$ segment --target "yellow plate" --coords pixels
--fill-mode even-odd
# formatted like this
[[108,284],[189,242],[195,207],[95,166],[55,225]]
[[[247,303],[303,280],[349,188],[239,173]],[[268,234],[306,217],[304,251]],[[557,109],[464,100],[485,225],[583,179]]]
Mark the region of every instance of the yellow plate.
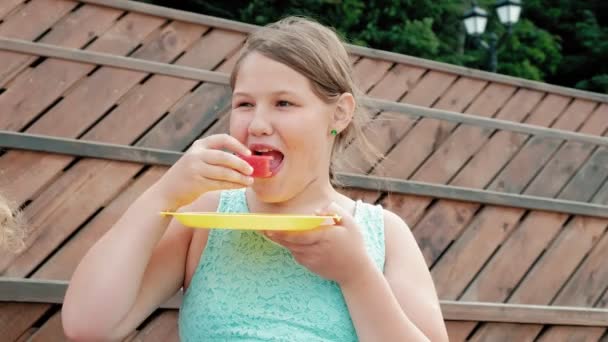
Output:
[[279,214],[229,213],[203,212],[185,212],[181,213],[171,212],[162,212],[161,215],[166,215],[175,217],[179,222],[185,226],[195,228],[235,229],[242,230],[273,230],[296,231],[310,230],[323,225],[332,225],[340,221],[340,216],[289,215]]

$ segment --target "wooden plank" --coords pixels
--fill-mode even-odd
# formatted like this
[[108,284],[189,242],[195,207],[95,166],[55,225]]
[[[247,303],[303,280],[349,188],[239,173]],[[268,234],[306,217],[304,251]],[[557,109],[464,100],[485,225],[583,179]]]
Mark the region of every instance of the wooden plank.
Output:
[[[110,100],[115,100],[129,89],[122,84],[135,84],[147,75],[107,68],[101,68],[72,93],[65,98],[65,105],[60,104],[57,108],[46,114],[50,120],[44,119],[32,127],[31,131],[39,133],[76,137],[88,126],[97,120],[112,104]],[[24,201],[32,196],[74,159],[63,156],[43,156],[44,160],[37,160],[38,155],[27,153],[11,154],[19,152],[9,152],[0,159],[0,166],[13,181],[5,185],[7,193],[17,200]],[[109,48],[112,53],[126,54],[162,24],[162,20],[140,16],[125,15],[125,17],[89,48],[97,50]],[[135,53],[144,58],[168,61],[178,55],[188,43],[182,41],[176,49],[158,42],[163,39],[178,40],[177,35],[190,32],[190,27],[178,27],[168,27],[159,32]],[[99,96],[99,89],[107,89],[107,97]],[[32,167],[40,162],[44,162],[44,167]],[[190,38],[194,40],[197,36],[191,33]],[[117,130],[110,136],[117,136]],[[25,163],[29,168],[21,167]],[[92,102],[97,105],[89,107]]]
[[[527,165],[538,165],[531,169],[542,168],[552,153],[544,154],[542,150],[543,144],[548,144],[555,147],[559,142],[526,135],[515,134],[511,132],[502,131],[495,134],[481,151],[472,159],[467,168],[471,168],[471,172],[463,172],[455,178],[454,183],[463,185],[475,182],[475,178],[484,177],[484,183],[492,182],[490,188],[507,192],[520,193],[533,176],[520,177],[521,172],[529,173]],[[525,122],[535,125],[554,127],[556,119],[563,116],[565,121],[569,120],[570,113],[582,109],[577,106],[570,107],[567,112],[563,112],[570,100],[564,97],[548,95],[530,115]],[[487,167],[489,175],[484,175]],[[492,179],[497,176],[497,181]]]
[[[4,108],[16,115],[6,118],[0,117],[0,127],[13,130],[19,130],[42,110],[51,104],[69,87],[96,67],[90,64],[75,63],[70,61],[52,59],[42,62],[31,74],[30,79],[19,82],[0,95],[0,108]],[[141,49],[140,57],[155,56],[158,61],[169,61],[182,51],[197,37],[201,34],[202,29],[198,27],[185,27],[176,23],[165,28],[160,37]],[[145,74],[131,72],[133,78],[144,78]],[[115,88],[110,88],[108,96]],[[2,101],[4,95],[7,101]]]
[[[51,29],[40,41],[42,43],[51,44],[62,47],[79,48],[89,44],[92,40],[97,38],[113,24],[116,17],[122,15],[122,11],[95,6],[87,5],[80,7],[70,14],[65,16],[58,22]],[[29,66],[38,58],[38,56],[28,55],[21,55],[11,63],[11,69],[6,71],[8,74],[16,75]],[[4,88],[9,88],[7,82],[12,78],[8,77],[5,80],[0,79],[0,85],[5,84]],[[107,18],[99,14],[106,12],[109,15],[114,15],[114,18]]]
[[[412,178],[419,181],[424,181],[440,183],[447,183],[463,166],[476,151],[485,143],[492,131],[493,130],[474,126],[461,125],[456,128],[451,136],[439,147],[432,154],[414,174]],[[482,117],[493,117],[498,114],[498,118],[516,121],[522,121],[521,117],[501,115],[507,113],[517,113],[522,115],[528,112],[525,106],[525,101],[518,102],[518,108],[512,111],[508,111],[512,102],[504,110],[499,113],[499,110],[512,95],[515,89],[500,85],[493,84],[486,88],[479,96],[479,101],[475,101],[467,110],[467,113],[473,113]]]
[[[32,277],[37,278],[66,280],[70,279],[75,268],[86,252],[111,226],[137,197],[153,184],[167,169],[163,167],[154,167],[140,177],[105,208],[73,238],[69,241],[56,253],[49,258]],[[19,319],[25,327],[34,323],[49,309],[51,305],[29,305],[25,308],[0,303],[0,322],[2,317],[23,316]],[[29,296],[43,291],[30,291],[26,292]],[[0,331],[3,332],[3,327],[0,323]]]
[[354,72],[353,77],[358,86],[360,90],[366,93],[379,81],[381,80],[393,63],[376,59],[366,58],[362,58],[356,65],[354,68]]
[[[14,130],[20,130],[41,111],[53,103],[59,96],[63,92],[79,79],[87,74],[95,66],[57,60],[45,60],[35,68],[26,77],[17,77],[8,89],[0,95],[0,107],[2,115],[0,115],[0,128]],[[88,30],[95,35],[106,30],[121,13],[117,11],[101,11],[93,9],[94,13],[89,13],[88,9],[83,8],[74,14],[77,22],[83,21],[83,29]],[[79,42],[74,39],[75,43],[83,44],[91,38],[87,35],[77,34],[75,38],[80,38]],[[68,34],[72,32],[83,32],[73,27],[71,31],[64,31]]]
[[[509,209],[500,209],[493,207],[485,207],[476,217],[471,225],[438,262],[433,270],[433,274],[438,285],[438,293],[446,295],[441,298],[454,298],[460,294],[491,255],[505,237],[509,235],[523,214],[523,210]],[[585,102],[575,101],[565,113],[561,116],[556,125],[567,128],[573,129],[580,125],[593,108]],[[516,184],[524,185],[537,171],[529,166],[528,167],[520,169]],[[542,148],[536,149],[540,154],[537,158],[547,154],[551,155],[557,147],[552,145],[541,142]],[[502,171],[489,188],[501,180]],[[532,138],[532,142],[524,147],[525,150],[528,145],[539,145]],[[580,111],[586,109],[581,116]],[[513,191],[518,189],[512,185]]]
[[13,11],[17,9],[20,5],[22,5],[25,0],[6,0],[1,3],[0,4],[0,22],[8,15]]
[[[437,148],[431,154],[412,176],[414,180],[438,183],[447,183],[461,168],[489,135],[492,132],[478,127],[460,126]],[[466,111],[476,115],[488,117],[493,117],[511,95],[514,90],[504,86],[492,85],[485,89]],[[431,202],[431,198],[413,197],[395,198],[389,195],[383,202],[386,206],[408,216],[410,226],[414,226],[419,219],[420,215]],[[526,113],[525,106],[529,101],[519,99],[517,108],[513,108],[512,113]],[[509,108],[516,101],[512,101],[507,104],[507,109],[498,113],[499,117],[503,117],[513,120],[517,120],[516,116],[510,117],[503,113],[509,113]],[[448,153],[450,157],[449,162],[445,162]],[[415,143],[414,138],[411,143]]]
[[30,328],[23,333],[16,342],[24,342],[29,341],[29,340],[33,334],[37,331],[37,328]]
[[[449,73],[501,83],[564,95],[590,99],[603,102],[608,102],[608,96],[601,94],[567,88],[519,78],[478,70],[463,67],[385,51],[352,45],[346,45],[349,52],[357,55],[382,59],[393,62],[402,63]],[[252,32],[257,26],[249,24],[172,9],[134,1],[112,0],[83,0],[83,2],[103,5],[162,16],[170,18],[193,22],[246,33]]]
[[86,225],[59,250],[48,259],[32,277],[33,278],[66,280],[70,279],[72,274],[79,262],[85,254],[93,245],[120,217],[132,202],[157,181],[166,171],[166,167],[153,167],[139,177],[106,206],[94,219]]
[[495,192],[487,190],[480,190],[412,181],[406,181],[402,180],[352,174],[337,173],[335,177],[339,185],[369,190],[376,190],[386,191],[397,196],[401,194],[409,194],[429,196],[436,198],[474,202],[519,208],[539,210],[560,213],[579,214],[598,217],[608,218],[608,207],[603,205],[589,204],[583,199],[576,202],[565,200]]
[[[414,227],[414,234],[421,246],[424,255],[428,263],[432,265],[448,246],[462,231],[471,219],[479,206],[475,204],[449,201],[440,201],[434,205]],[[454,185],[485,188],[524,143],[526,138],[509,132],[498,132],[487,141],[484,146],[456,176],[450,183]],[[555,96],[549,96],[544,99],[534,110],[525,121],[540,125],[550,125],[554,118],[560,114],[567,103],[567,99]],[[428,199],[419,198],[407,202],[412,209],[405,215],[420,217]],[[437,225],[442,227],[442,234],[436,234]],[[411,224],[415,224],[417,220],[413,220]],[[415,204],[422,201],[422,205]],[[509,112],[505,107],[504,112]],[[522,103],[521,99],[516,103]]]
[[[7,275],[23,275],[30,271],[67,236],[71,234],[84,220],[108,200],[121,190],[142,167],[137,164],[112,162],[98,160],[85,160],[78,163],[45,190],[24,210],[33,230],[27,243],[30,248],[18,256],[10,256],[0,259],[0,270],[4,269]],[[166,132],[161,125],[155,127],[147,136],[158,137],[171,148],[182,149],[190,145],[191,141],[184,139],[184,134],[188,137],[192,136],[190,130],[174,133],[168,139],[162,134],[158,134],[157,129]],[[151,138],[142,140],[149,144],[159,144]],[[212,108],[214,102],[210,101],[205,104]],[[198,111],[211,110],[199,106]],[[199,114],[198,120],[205,121]],[[199,124],[193,122],[193,127]]]
[[[425,210],[431,202],[432,198],[389,196],[382,203],[390,209],[396,210],[399,214],[408,219],[408,224],[415,228],[422,216]],[[517,121],[523,119],[528,112],[537,104],[540,99],[540,94],[527,91],[520,91],[511,98],[504,106],[497,115],[497,117]],[[471,177],[475,181],[467,183],[474,187],[484,187],[487,183],[494,175],[490,173],[491,169],[485,170],[483,162],[479,161],[480,166],[475,166],[478,164],[471,164],[457,174],[473,174]],[[496,111],[500,107],[488,107],[488,105],[481,102],[484,107]],[[443,177],[444,180],[454,177],[454,173],[452,172]],[[473,107],[470,109],[480,112],[483,107]],[[500,145],[499,149],[504,156],[504,145]],[[465,223],[469,219],[463,219],[459,224]],[[485,101],[483,96],[478,97],[481,101]],[[494,87],[487,89],[492,92]],[[493,146],[490,142],[486,147]],[[424,232],[419,238],[423,238]],[[447,232],[446,237],[451,236]],[[475,171],[481,169],[485,171]],[[436,231],[433,226],[432,231]],[[453,236],[458,233],[452,233]],[[449,242],[450,238],[445,241]]]
[[31,338],[29,341],[34,342],[57,341],[68,341],[68,339],[63,332],[63,328],[61,318],[61,311],[56,313],[45,322]]
[[[475,218],[469,227],[436,264],[432,271],[440,297],[450,299],[458,297],[491,255],[506,236],[510,234],[525,211],[514,209],[499,209],[495,207],[485,207]],[[583,115],[589,116],[592,106],[587,107],[587,111],[581,115],[578,106],[571,106],[575,111],[567,110],[560,118],[556,124],[578,126],[584,119]],[[529,174],[527,175],[521,170],[519,176],[520,183],[525,185],[525,178],[531,178],[537,171],[529,168],[524,170]],[[552,196],[557,193],[546,192],[544,196]],[[552,146],[548,146],[547,149],[554,150]],[[493,183],[499,182],[500,176]],[[576,118],[583,118],[577,122]]]
[[[608,227],[608,221],[581,217],[577,217],[556,239],[547,251],[533,267],[509,299],[510,303],[523,303],[540,305],[549,303],[594,244],[602,235]],[[519,340],[532,339],[538,335],[543,327],[542,325],[521,325],[512,327],[506,333],[501,325],[490,323],[480,327],[475,336],[479,335],[481,339],[496,338],[500,336],[515,337]]]
[[49,304],[24,303],[6,302],[7,303],[2,302],[0,305],[0,336],[6,341],[12,341],[16,340],[30,329],[33,323],[53,307]]
[[[425,119],[420,120],[416,125],[393,149],[386,157],[385,161],[382,162],[380,167],[373,172],[374,175],[398,178],[408,178],[415,170],[419,165],[449,134],[454,126],[454,124],[432,119]],[[477,95],[485,84],[481,82],[473,83],[465,79],[457,81],[446,93],[439,101],[436,107],[442,109],[448,109],[456,111],[462,111],[472,98]],[[385,165],[393,158],[397,159],[404,155],[408,155],[406,162],[399,163],[398,165]],[[423,83],[428,76],[420,82],[418,87],[417,87],[405,97],[416,96],[416,90],[420,87],[431,83]]]
[[[54,256],[33,275],[36,277],[63,277],[68,278],[76,265],[75,260],[79,260],[89,247],[110,227],[112,222],[117,218],[133,199],[159,177],[164,172],[164,168],[154,168],[144,173],[135,184],[137,187],[127,192],[126,197],[120,197],[119,201],[116,205],[112,204],[109,208],[109,212],[104,211],[100,214],[99,219],[96,218],[74,237],[59,253]],[[199,115],[201,110],[205,111],[205,107],[211,107],[212,103],[205,103],[203,107],[197,106],[196,110]],[[139,168],[133,168],[128,171],[132,176],[137,172]],[[177,140],[181,137],[173,135]],[[230,40],[224,39],[225,43]],[[151,139],[150,143],[155,143]],[[115,186],[120,186],[120,184],[116,184]]]
[[174,310],[167,310],[162,312],[152,320],[135,336],[134,341],[157,342],[168,342],[172,341],[179,342],[178,330],[177,328],[178,312]]
[[608,270],[605,266],[605,256],[608,255],[608,234],[605,234],[590,253],[583,263],[579,266],[574,274],[569,280],[556,298],[553,303],[557,305],[572,305],[589,307],[594,306],[600,298],[608,283]]
[[450,111],[392,102],[383,100],[373,99],[368,99],[369,105],[381,110],[401,112],[416,117],[418,116],[427,118],[447,121],[453,123],[460,123],[484,127],[535,135],[540,137],[564,139],[599,145],[608,145],[608,139],[602,137],[562,130],[534,126],[503,120],[482,117],[466,114],[456,114]]
[[[60,103],[55,106],[29,128],[28,132],[36,134],[45,134],[69,137],[77,137],[88,127],[93,123],[130,89],[147,75],[142,73],[132,72],[110,68],[101,68],[90,76],[82,80]],[[98,39],[89,49],[119,54],[126,54],[135,47],[153,32],[158,29],[163,22],[159,19],[133,16],[129,14],[111,28],[109,32]],[[150,40],[148,44],[132,54],[138,58],[164,61],[168,61],[195,39],[200,32],[186,27],[181,28],[169,26],[157,33],[156,39]],[[184,36],[183,43],[173,49],[168,49],[160,46],[162,40],[177,39],[178,36]]]
[[[0,26],[0,37],[14,38],[28,40],[33,40],[52,26],[61,18],[77,6],[77,2],[66,0],[33,0],[28,3],[17,12],[7,18]],[[0,51],[0,86],[4,85],[7,79],[11,77],[24,58],[22,54],[4,51]]]
[[137,164],[115,162],[111,165],[104,161],[87,159],[80,162],[49,186],[24,210],[24,214],[29,224],[31,232],[26,241],[26,250],[17,256],[5,253],[0,254],[0,273],[9,276],[24,276],[31,272],[42,261],[68,236],[82,223],[109,200],[122,190],[122,187],[115,187],[117,183],[126,185],[131,179],[130,170],[138,169],[141,165]]
[[206,81],[221,84],[227,84],[229,80],[227,75],[198,69],[164,63],[143,60],[135,58],[125,57],[104,53],[93,52],[86,50],[68,48],[64,48],[52,45],[40,43],[34,43],[22,40],[5,38],[0,38],[0,50],[7,50],[29,55],[35,55],[73,62],[80,62],[84,64],[95,64],[107,66],[134,71],[157,74],[186,79]]
[[[485,323],[468,341],[504,341],[533,342],[543,325],[509,323]],[[536,334],[526,333],[531,329],[535,330]]]
[[[425,74],[416,84],[413,88],[407,88],[407,92],[400,102],[414,104],[422,106],[431,106],[450,86],[457,78],[451,75],[431,71]],[[391,169],[400,166],[391,165],[389,158],[391,154],[399,156],[400,152],[393,152],[401,145],[396,145],[396,141],[389,146],[390,150],[382,151],[386,158],[381,162],[379,162],[372,173],[375,175],[384,175],[387,169]],[[379,199],[382,194],[377,191],[347,191],[346,194],[352,198],[359,199],[369,203],[374,203]],[[411,119],[404,123],[404,133],[411,133],[411,127],[415,125],[417,121]],[[401,138],[399,144],[402,144],[404,138]],[[409,85],[406,81],[405,85]],[[417,148],[412,151],[417,151]]]
[[[440,300],[441,308],[446,320],[470,322],[479,321],[520,323],[540,323],[560,325],[593,326],[608,326],[608,309],[557,306],[510,304]],[[0,300],[8,300],[15,299],[19,301],[32,301],[57,304],[63,303],[63,296],[58,296],[55,291],[59,286],[65,294],[69,281],[57,281],[11,278],[0,278],[0,285],[3,289]],[[171,300],[160,307],[175,309],[179,308],[183,297],[179,293]],[[29,291],[25,291],[21,288],[28,288]]]
[[[506,242],[468,289],[463,298],[469,300],[482,300],[501,301],[507,299],[516,288],[516,292],[508,302],[548,304],[593,244],[601,235],[607,225],[608,221],[581,217],[575,218],[562,232],[562,237],[555,238],[568,216],[532,212]],[[542,326],[531,325],[513,328],[509,334],[531,340],[539,333]],[[497,329],[490,324],[478,330],[476,335],[485,336],[501,336]],[[602,125],[592,120],[586,121],[582,131],[596,132],[602,129]],[[595,193],[595,188],[583,187],[587,191],[578,191],[576,195],[578,200],[587,200]],[[546,251],[540,260],[534,265],[542,251]],[[557,159],[564,149],[556,154]],[[559,197],[562,198],[566,192],[562,192]],[[554,239],[552,246],[546,246]],[[592,116],[596,116],[601,112],[597,111]],[[571,120],[575,124],[581,120]],[[526,279],[521,279],[527,272]],[[566,188],[567,189],[574,183],[570,183]],[[603,124],[604,130],[608,122]]]
[[473,321],[445,321],[446,325],[448,336],[450,342],[465,342],[470,330],[478,323]]
[[[560,213],[577,214],[608,218],[608,207],[601,205],[589,204],[584,201],[572,201],[513,194],[420,182],[344,173],[335,173],[335,183],[345,186],[369,190],[378,190],[398,194],[411,194],[429,196],[448,199],[529,209],[560,212]],[[180,152],[171,151],[104,143],[98,143],[74,139],[69,139],[0,131],[0,146],[11,148],[26,149],[84,157],[158,165],[172,165],[181,156]],[[592,166],[601,165],[607,154],[603,152],[601,160],[596,163],[591,163]]]
[[[353,67],[353,77],[359,88],[362,92],[367,93],[378,85],[382,86],[382,83],[387,81],[386,75],[390,72],[391,63],[367,59],[363,59]],[[332,171],[342,171],[358,169],[357,162],[353,163],[349,159],[350,154],[360,157],[365,165],[367,158],[373,158],[373,156],[366,154],[365,151],[361,151],[358,147],[357,141],[352,141],[345,149],[336,153],[336,157],[332,162]],[[372,120],[368,122],[359,121],[364,125],[364,129],[371,129],[376,120]],[[368,108],[369,114],[372,114],[376,111]],[[370,119],[374,116],[370,115]],[[369,164],[374,162],[367,162]]]
[[550,303],[561,287],[575,271],[579,264],[596,243],[605,233],[608,228],[608,220],[580,217],[576,217],[546,250],[544,255],[538,260],[511,296],[508,302],[517,303],[544,304]]
[[[407,201],[400,206],[407,216],[411,218],[410,224],[414,225],[414,233],[420,244],[428,263],[433,264],[443,252],[450,242],[458,236],[472,218],[479,206],[473,203],[467,203],[448,201],[440,201],[429,210],[422,219],[418,222],[417,218],[421,217],[425,205],[417,205],[417,203],[429,199],[415,199]],[[452,181],[453,185],[472,187],[485,187],[518,150],[525,142],[528,137],[513,133],[503,131],[495,134]],[[567,99],[560,97],[547,97],[541,103],[528,117],[525,121],[539,125],[549,125],[567,104]],[[525,90],[521,95],[516,97],[518,103],[526,102],[522,94],[530,94]],[[437,235],[436,230],[438,226],[442,226],[442,233]],[[533,93],[527,96],[530,100],[535,98]]]
[[32,281],[25,279],[0,277],[0,300],[10,302],[23,302],[46,303],[62,303],[67,286],[67,281],[47,280],[43,282],[39,281]]
[[540,336],[536,341],[541,342],[566,341],[597,342],[604,332],[604,328],[596,327],[587,327],[583,328],[579,327],[560,326],[556,327],[553,327]]
[[[131,58],[120,57],[71,49],[66,49],[42,44],[38,44],[10,39],[0,38],[0,49],[20,51],[32,54],[39,54],[73,61],[80,60],[89,63],[94,63],[136,70],[162,74],[188,79],[200,79],[210,82],[224,84],[228,81],[226,75],[207,71],[184,67],[174,66],[167,64],[139,60]],[[608,139],[565,131],[559,131],[512,122],[478,117],[473,115],[459,114],[447,111],[406,104],[368,98],[364,100],[373,108],[389,111],[394,111],[417,117],[421,116],[439,120],[476,125],[488,128],[507,130],[547,137],[560,138],[602,145],[608,145]]]
[[[553,239],[567,219],[568,215],[531,212],[521,224],[517,230],[503,244],[500,250],[473,282],[463,296],[464,300],[500,301],[505,299],[512,291],[525,273],[531,266],[549,242]],[[553,161],[561,167],[565,164],[568,169],[576,170],[585,158],[589,155],[589,151],[578,151],[574,153],[566,146]],[[577,188],[576,193],[572,191],[564,193],[576,195],[575,199],[581,201],[589,201],[597,189],[593,181],[589,180],[591,187],[581,187],[581,184],[573,183]],[[599,155],[598,162],[608,165],[608,150]],[[608,174],[608,168],[603,168],[603,174],[599,177],[603,180]],[[550,179],[554,179],[561,184],[566,183],[554,174]],[[562,156],[571,159],[563,162]],[[576,161],[569,157],[576,156]],[[563,197],[564,191],[559,197]]]
[[147,164],[167,165],[171,165],[181,157],[182,153],[173,151],[145,148],[123,145],[90,141],[88,140],[61,138],[49,136],[5,131],[0,131],[0,146],[5,148],[63,154],[71,156],[89,157],[121,161],[129,161]]
[[368,93],[368,95],[374,98],[392,101],[400,101],[411,89],[415,88],[418,83],[427,70],[420,68],[397,64],[385,73],[383,78],[375,84],[373,88]]
[[[401,114],[389,112],[381,112],[370,122],[363,129],[363,133],[368,139],[372,141],[374,148],[383,155],[387,153],[397,141],[400,141],[413,125],[415,120]],[[384,78],[377,83],[368,94],[368,96],[382,98],[393,101],[396,101],[403,97],[409,90],[415,86],[426,70],[420,69],[397,66],[387,72]],[[364,154],[355,143],[350,145],[338,156],[334,170],[345,172],[356,172],[367,174],[379,159],[379,156],[375,158]],[[358,191],[352,191],[350,195],[356,197]]]
[[[11,264],[5,274],[21,275],[29,271],[51,250],[67,236],[71,234],[74,229],[106,201],[120,191],[141,168],[139,165],[92,160],[86,160],[77,164],[49,187],[26,209],[26,215],[30,209],[31,216],[37,219],[42,218],[37,222],[31,222],[35,232],[29,241],[33,246],[16,258],[10,257],[2,260],[2,264]],[[195,108],[197,115],[192,117],[187,130],[173,131],[169,138],[159,132],[167,132],[162,124],[158,125],[142,139],[142,145],[161,145],[165,142],[167,147],[179,150],[186,148],[191,142],[192,128],[207,120],[199,114],[206,111],[213,113],[214,104],[220,99],[213,97],[213,92],[207,91],[205,95],[208,100],[199,107]],[[128,127],[122,127],[122,131],[113,131],[112,135],[137,136],[142,132],[134,132]],[[171,113],[167,118],[173,117],[174,122],[188,122],[179,116],[180,113]],[[160,108],[149,108],[143,105],[138,109],[149,112],[157,110],[163,112],[167,110]],[[85,195],[90,199],[91,193],[98,194],[93,202],[78,198]],[[62,211],[71,213],[63,217],[57,214]],[[35,239],[41,236],[45,236],[45,240]],[[50,213],[54,206],[60,206]],[[62,222],[50,225],[52,221]],[[43,207],[37,207],[36,203],[40,203]],[[194,110],[190,109],[187,113],[191,114]],[[41,227],[48,227],[43,232]],[[105,178],[115,178],[109,181]],[[99,182],[98,177],[104,178]],[[64,189],[58,194],[60,188]],[[85,204],[80,201],[90,202]],[[45,215],[50,217],[43,219]],[[225,94],[222,90],[221,95]]]
[[[545,166],[541,172],[528,187],[526,191],[528,193],[543,196],[550,194],[554,194],[560,191],[563,185],[569,181],[569,180],[584,161],[587,156],[592,152],[593,146],[572,142],[568,142],[562,146],[554,158]],[[586,122],[583,131],[588,132],[597,132],[597,134],[602,134],[608,124],[606,120],[603,125],[597,125],[589,126]]]

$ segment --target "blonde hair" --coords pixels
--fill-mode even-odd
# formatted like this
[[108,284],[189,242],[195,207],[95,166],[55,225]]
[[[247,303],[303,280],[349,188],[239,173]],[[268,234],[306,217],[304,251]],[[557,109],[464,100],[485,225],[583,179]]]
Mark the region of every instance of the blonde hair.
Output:
[[9,202],[5,197],[0,194],[0,250],[5,250],[16,253],[21,251],[25,246],[25,229],[21,212],[15,208],[13,203]]
[[362,129],[371,119],[370,114],[363,102],[363,97],[362,93],[355,84],[351,63],[343,41],[334,30],[308,18],[290,16],[255,31],[250,34],[232,71],[230,79],[230,84],[233,90],[241,62],[250,54],[256,52],[293,69],[308,78],[316,95],[327,103],[335,103],[343,93],[351,93],[355,99],[356,105],[352,121],[347,128],[337,135],[331,154],[332,159],[330,174],[344,161],[334,157],[341,154],[348,145],[353,143],[350,148],[358,148],[367,161],[372,165],[381,156],[369,142]]

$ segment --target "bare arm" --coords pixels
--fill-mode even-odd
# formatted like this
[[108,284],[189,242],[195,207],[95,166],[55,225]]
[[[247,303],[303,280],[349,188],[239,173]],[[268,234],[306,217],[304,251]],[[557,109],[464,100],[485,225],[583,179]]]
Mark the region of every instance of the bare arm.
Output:
[[[166,207],[162,197],[157,195],[154,188],[150,189],[134,202],[120,219],[91,249],[80,263],[71,280],[65,299],[62,314],[63,325],[67,336],[74,340],[116,340],[126,336],[157,308],[179,290],[185,278],[187,253],[193,232],[176,222],[157,214]],[[197,209],[212,211],[217,205],[217,193],[209,193],[202,196],[196,203]]]
[[[80,263],[73,275],[65,297],[62,318],[64,329],[67,336],[77,340],[100,340],[117,339],[126,335],[181,287],[185,279],[188,253],[194,232],[167,218],[159,216],[159,212],[186,206],[195,206],[197,210],[212,211],[217,207],[218,194],[210,191],[245,187],[254,181],[249,175],[254,171],[246,162],[225,150],[248,155],[249,150],[233,137],[226,135],[214,135],[196,141],[193,145],[156,183],[134,202],[118,221],[90,250]],[[198,248],[206,242],[206,236],[197,233]]]
[[384,275],[372,264],[361,267],[362,274],[354,280],[341,286],[360,340],[367,341],[449,341],[433,282],[422,254],[410,230],[400,218],[385,210],[386,258]]

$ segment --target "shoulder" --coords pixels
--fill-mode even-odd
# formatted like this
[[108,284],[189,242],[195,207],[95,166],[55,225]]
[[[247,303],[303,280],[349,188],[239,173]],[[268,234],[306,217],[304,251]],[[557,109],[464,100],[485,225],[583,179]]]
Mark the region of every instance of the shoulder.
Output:
[[402,218],[393,212],[383,208],[384,227],[385,235],[385,241],[387,260],[393,255],[397,254],[399,250],[408,250],[412,252],[415,251],[419,254],[419,247],[415,238],[410,228]]
[[384,222],[385,224],[385,229],[394,230],[409,230],[409,227],[401,217],[391,211],[386,209],[382,209]]

